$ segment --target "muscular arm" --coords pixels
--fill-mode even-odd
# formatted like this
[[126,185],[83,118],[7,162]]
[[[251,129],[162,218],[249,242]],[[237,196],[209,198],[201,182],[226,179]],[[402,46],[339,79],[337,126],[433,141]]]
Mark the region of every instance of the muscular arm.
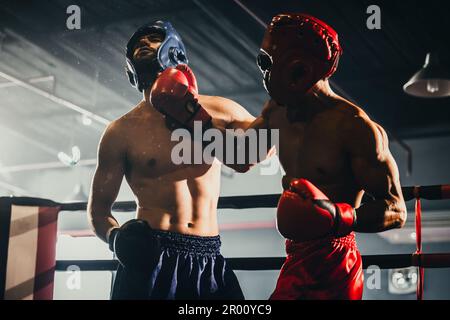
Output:
[[100,142],[98,150],[98,160],[91,188],[88,204],[88,218],[92,228],[99,238],[107,242],[110,230],[119,226],[116,220],[111,213],[111,208],[118,194],[124,174],[125,152],[125,144],[122,137],[118,132],[117,123],[111,123],[105,131]]
[[[257,157],[256,161],[251,161],[248,156],[250,151],[250,147],[249,143],[251,141],[252,130],[268,129],[267,120],[264,113],[269,103],[264,106],[262,115],[255,118],[245,109],[237,103],[228,99],[220,97],[210,97],[214,100],[210,103],[206,102],[213,115],[213,127],[220,130],[224,133],[224,139],[235,139],[235,146],[238,145],[237,141],[241,141],[245,147],[245,163],[241,164],[233,163],[228,163],[225,161],[227,152],[227,147],[223,151],[223,159],[220,159],[225,165],[239,172],[246,172],[257,163],[276,153],[271,140],[270,142],[270,132],[267,133],[268,141],[264,156]],[[255,143],[257,155],[260,155],[260,151],[259,134],[257,134]],[[234,149],[235,159],[237,153],[243,150]],[[232,129],[232,131],[226,129]]]
[[372,195],[376,201],[365,203],[356,210],[357,221],[356,222],[355,231],[362,232],[379,232],[395,228],[399,228],[403,226],[406,220],[406,209],[400,185],[398,168],[392,156],[388,147],[388,139],[384,130],[378,125],[365,117],[355,117],[351,125],[351,129],[347,131],[347,147],[350,154],[352,168],[354,176],[360,188]]
[[[240,172],[245,172],[254,164],[266,158],[269,153],[267,148],[260,150],[259,135],[253,130],[263,125],[263,117],[256,119],[241,106],[233,101],[222,97],[198,95],[198,87],[194,72],[186,65],[181,64],[174,68],[168,68],[159,75],[152,87],[150,94],[151,103],[157,110],[169,117],[182,126],[192,131],[195,130],[195,122],[201,122],[205,129],[213,127],[221,131],[220,138],[213,133],[206,139],[214,141],[212,145],[205,142],[205,149],[217,158],[226,165]],[[220,139],[224,142],[232,143],[220,143],[214,140]],[[240,129],[240,132],[232,132],[233,130]],[[257,149],[255,153],[247,151]]]

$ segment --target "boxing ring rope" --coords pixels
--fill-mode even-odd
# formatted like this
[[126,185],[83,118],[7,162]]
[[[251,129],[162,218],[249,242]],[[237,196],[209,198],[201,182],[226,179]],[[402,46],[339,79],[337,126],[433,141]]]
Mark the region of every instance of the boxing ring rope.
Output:
[[[363,255],[363,268],[366,269],[370,266],[376,265],[381,269],[388,269],[401,268],[413,266],[427,268],[446,268],[450,267],[450,253],[426,254],[421,253],[419,260],[415,252],[412,254],[400,254],[378,255]],[[249,271],[280,270],[285,258],[283,257],[257,257],[253,258],[226,258],[227,262],[234,270]],[[118,264],[118,260],[58,260],[56,266],[56,271],[66,271],[68,267],[75,265],[80,268],[80,271],[116,271]]]
[[[421,300],[423,296],[423,286],[424,268],[450,268],[450,253],[440,253],[430,254],[422,253],[421,199],[434,200],[450,199],[450,185],[433,185],[431,186],[410,186],[402,188],[405,201],[415,200],[416,251],[411,254],[363,255],[363,269],[375,265],[382,269],[402,268],[412,266],[419,267],[417,287],[417,299]],[[220,197],[218,203],[218,209],[276,208],[280,194],[266,194],[265,195],[235,196]],[[235,270],[257,271],[266,270],[279,270],[284,262],[285,257],[256,257],[254,258],[227,258],[227,262]],[[25,197],[0,197],[0,200],[7,201],[14,205],[35,206],[59,206],[61,211],[85,211],[87,207],[87,202],[58,203],[51,200]],[[71,266],[75,265],[82,271],[115,271],[118,265],[118,260],[57,260],[56,265],[56,271],[65,271]],[[111,210],[118,212],[127,212],[136,210],[136,203],[132,201],[115,202]]]

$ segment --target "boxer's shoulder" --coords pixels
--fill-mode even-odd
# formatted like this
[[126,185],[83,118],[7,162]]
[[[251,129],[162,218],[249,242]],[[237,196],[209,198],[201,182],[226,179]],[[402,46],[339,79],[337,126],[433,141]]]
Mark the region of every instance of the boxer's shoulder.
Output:
[[337,126],[346,146],[351,149],[369,149],[377,154],[382,154],[387,147],[387,135],[383,127],[371,119],[364,109],[346,100],[339,100],[334,107],[328,110],[329,114],[335,115],[328,118],[334,118]]
[[142,126],[139,125],[139,123],[147,123],[145,126],[148,127],[148,122],[149,121],[145,120],[151,117],[151,112],[150,108],[146,108],[141,101],[137,106],[130,110],[126,113],[113,120],[108,124],[103,133],[102,137],[102,141],[106,141],[110,140],[114,141],[114,144],[119,145],[122,140],[126,144],[127,137],[132,137],[138,134]]
[[333,99],[328,101],[327,102],[327,106],[324,110],[317,114],[314,120],[317,122],[318,121],[328,128],[332,128],[333,130],[337,130],[342,133],[353,130],[355,126],[355,122],[361,121],[358,119],[368,119],[370,120],[366,113],[363,110],[363,109],[347,101],[342,99]]
[[346,120],[350,121],[355,117],[368,117],[367,113],[365,112],[363,108],[347,100],[342,98],[337,98],[339,99],[333,99],[334,103],[332,108],[330,108],[330,111],[338,113],[342,115],[342,120]]
[[127,142],[126,142],[121,123],[119,119],[111,121],[105,129],[101,137],[99,144],[99,158],[112,158],[111,154],[123,154],[124,150],[126,150],[126,146]]
[[367,114],[363,113],[357,113],[352,117],[348,117],[343,121],[344,125],[342,126],[345,139],[344,140],[348,150],[355,154],[365,154],[367,157],[380,160],[385,156],[388,149],[388,138],[386,133],[382,126],[371,120]]
[[335,105],[327,111],[331,114],[334,114],[337,121],[341,130],[353,132],[355,130],[371,127],[373,122],[365,111],[361,107],[346,100],[340,99],[335,101]]
[[122,115],[113,121],[109,125],[113,130],[130,132],[142,128],[149,128],[149,122],[152,122],[152,128],[161,127],[160,125],[156,126],[156,124],[164,124],[165,117],[156,110],[148,102],[142,101],[140,103],[126,113]]

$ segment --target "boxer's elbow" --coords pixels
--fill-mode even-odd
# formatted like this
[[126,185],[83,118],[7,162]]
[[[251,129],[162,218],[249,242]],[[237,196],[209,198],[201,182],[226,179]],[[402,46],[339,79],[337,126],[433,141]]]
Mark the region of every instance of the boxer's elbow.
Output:
[[95,211],[91,212],[92,213],[88,215],[88,223],[90,227],[91,230],[98,236],[99,236],[99,230],[101,230],[101,226],[105,223],[106,218],[95,213]]
[[112,215],[108,216],[104,215],[105,216],[93,216],[93,217],[89,219],[89,223],[92,231],[93,231],[96,236],[105,242],[107,242],[107,234],[109,229],[113,226],[114,226],[113,222],[114,218]]

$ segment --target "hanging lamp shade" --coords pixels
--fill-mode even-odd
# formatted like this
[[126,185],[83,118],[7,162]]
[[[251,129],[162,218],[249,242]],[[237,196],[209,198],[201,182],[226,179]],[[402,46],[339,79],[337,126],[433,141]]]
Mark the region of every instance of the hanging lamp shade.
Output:
[[425,63],[422,69],[412,76],[412,78],[403,86],[403,90],[410,95],[418,97],[431,98],[446,97],[450,96],[450,70],[439,63],[437,55],[429,53],[426,56]]

